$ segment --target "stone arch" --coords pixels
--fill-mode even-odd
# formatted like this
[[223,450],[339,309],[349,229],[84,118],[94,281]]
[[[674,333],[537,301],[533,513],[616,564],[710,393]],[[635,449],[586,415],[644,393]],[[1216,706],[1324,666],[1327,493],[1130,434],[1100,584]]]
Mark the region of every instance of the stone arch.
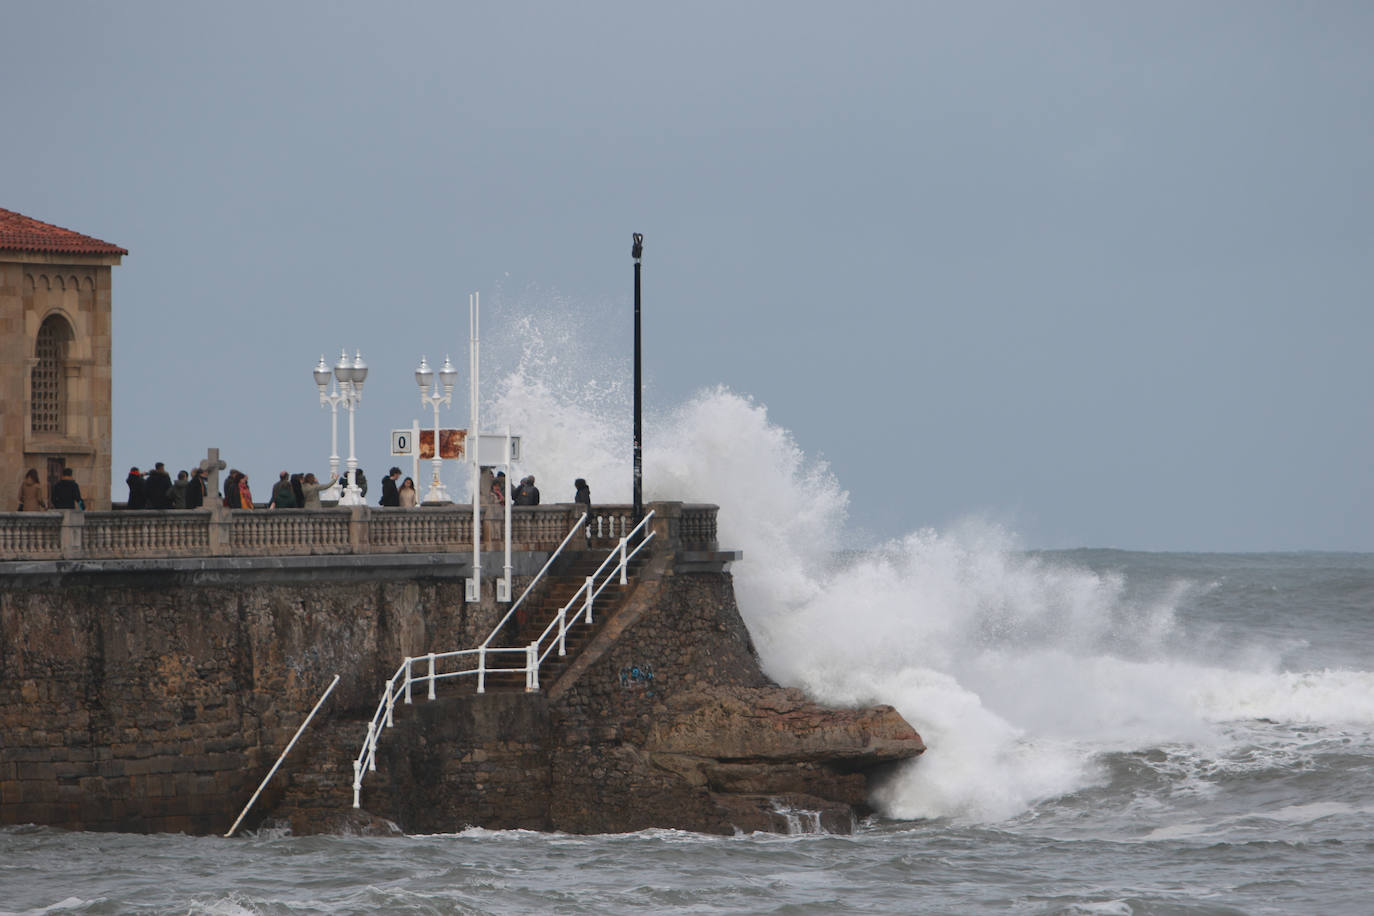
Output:
[[35,434],[65,434],[68,395],[65,369],[74,335],[71,322],[63,315],[53,311],[43,319],[34,343],[34,362],[31,369],[30,390],[30,412],[31,432]]

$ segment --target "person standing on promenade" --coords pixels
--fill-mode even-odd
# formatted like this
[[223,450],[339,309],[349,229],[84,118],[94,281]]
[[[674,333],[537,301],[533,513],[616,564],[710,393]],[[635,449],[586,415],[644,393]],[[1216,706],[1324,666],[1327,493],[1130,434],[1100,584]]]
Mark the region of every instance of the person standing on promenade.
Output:
[[170,508],[177,510],[185,510],[189,486],[189,476],[187,470],[181,470],[172,485],[170,504]]
[[146,504],[146,494],[145,481],[138,468],[134,465],[126,478],[126,483],[128,487],[128,496],[125,508],[132,510],[139,510],[144,508]]
[[304,501],[303,508],[310,509],[323,509],[319,494],[321,490],[330,488],[338,478],[338,474],[332,475],[328,483],[320,484],[313,473],[306,473],[302,481],[301,486]]
[[418,506],[418,496],[412,478],[406,477],[402,483],[398,491],[399,503],[400,507],[407,508],[412,508]]
[[197,466],[193,471],[185,491],[184,506],[188,510],[202,508],[208,489],[204,474],[204,470]]
[[172,485],[171,477],[166,470],[163,462],[156,462],[154,469],[147,474],[145,480],[145,487],[146,507],[151,509],[164,510],[171,508],[170,493]]
[[290,481],[295,501],[295,508],[305,508],[305,500],[302,488],[302,482],[304,475],[300,473],[291,474]]
[[241,491],[239,487],[239,478],[243,475],[236,469],[231,469],[227,476],[224,487],[223,506],[232,509],[241,507]]
[[79,485],[73,478],[73,472],[71,468],[64,468],[60,480],[53,486],[52,499],[53,508],[60,509],[81,509],[85,508]]
[[536,506],[540,505],[540,492],[535,484],[535,479],[534,475],[530,475],[526,478],[525,485],[525,500],[524,505],[532,506]]
[[36,469],[30,468],[26,473],[19,492],[18,511],[43,511],[47,508],[42,486]]
[[575,492],[574,505],[580,504],[584,506],[584,511],[586,515],[586,524],[584,530],[585,537],[589,541],[591,537],[591,514],[590,489],[585,479],[577,478],[574,482]]
[[273,487],[268,509],[274,509],[295,508],[294,490],[291,486],[289,472],[282,470],[279,475],[279,479]]
[[382,494],[378,505],[385,507],[398,507],[400,503],[397,487],[397,481],[401,475],[401,468],[393,466],[382,482]]
[[245,473],[240,475],[238,482],[238,486],[240,497],[240,503],[239,508],[246,509],[254,509],[255,507],[248,481],[248,475]]

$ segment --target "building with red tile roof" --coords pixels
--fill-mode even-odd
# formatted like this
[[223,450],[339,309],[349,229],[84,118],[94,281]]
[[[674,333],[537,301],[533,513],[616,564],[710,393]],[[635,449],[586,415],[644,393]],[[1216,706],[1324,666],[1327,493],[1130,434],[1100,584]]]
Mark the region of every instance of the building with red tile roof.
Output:
[[13,504],[26,470],[35,469],[49,494],[63,467],[72,467],[88,509],[110,509],[112,418],[112,370],[111,347],[112,267],[121,264],[126,248],[0,207],[0,496]]
[[0,252],[47,253],[78,255],[127,255],[128,251],[116,245],[54,225],[40,221],[16,212],[0,208]]

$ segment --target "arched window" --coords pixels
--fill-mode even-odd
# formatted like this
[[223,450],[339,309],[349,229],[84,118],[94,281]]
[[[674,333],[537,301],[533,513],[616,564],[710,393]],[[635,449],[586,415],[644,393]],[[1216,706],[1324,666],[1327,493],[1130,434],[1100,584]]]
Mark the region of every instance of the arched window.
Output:
[[61,434],[65,432],[66,396],[64,373],[68,343],[72,338],[70,327],[62,316],[52,315],[43,321],[38,334],[35,349],[36,362],[31,371],[31,432]]

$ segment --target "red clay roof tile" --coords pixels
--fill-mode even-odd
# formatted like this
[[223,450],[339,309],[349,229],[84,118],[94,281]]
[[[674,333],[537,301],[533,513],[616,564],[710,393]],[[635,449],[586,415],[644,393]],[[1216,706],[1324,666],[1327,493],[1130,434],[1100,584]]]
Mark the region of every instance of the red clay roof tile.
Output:
[[34,219],[0,207],[0,250],[18,251],[36,253],[126,255],[128,251],[110,243]]

